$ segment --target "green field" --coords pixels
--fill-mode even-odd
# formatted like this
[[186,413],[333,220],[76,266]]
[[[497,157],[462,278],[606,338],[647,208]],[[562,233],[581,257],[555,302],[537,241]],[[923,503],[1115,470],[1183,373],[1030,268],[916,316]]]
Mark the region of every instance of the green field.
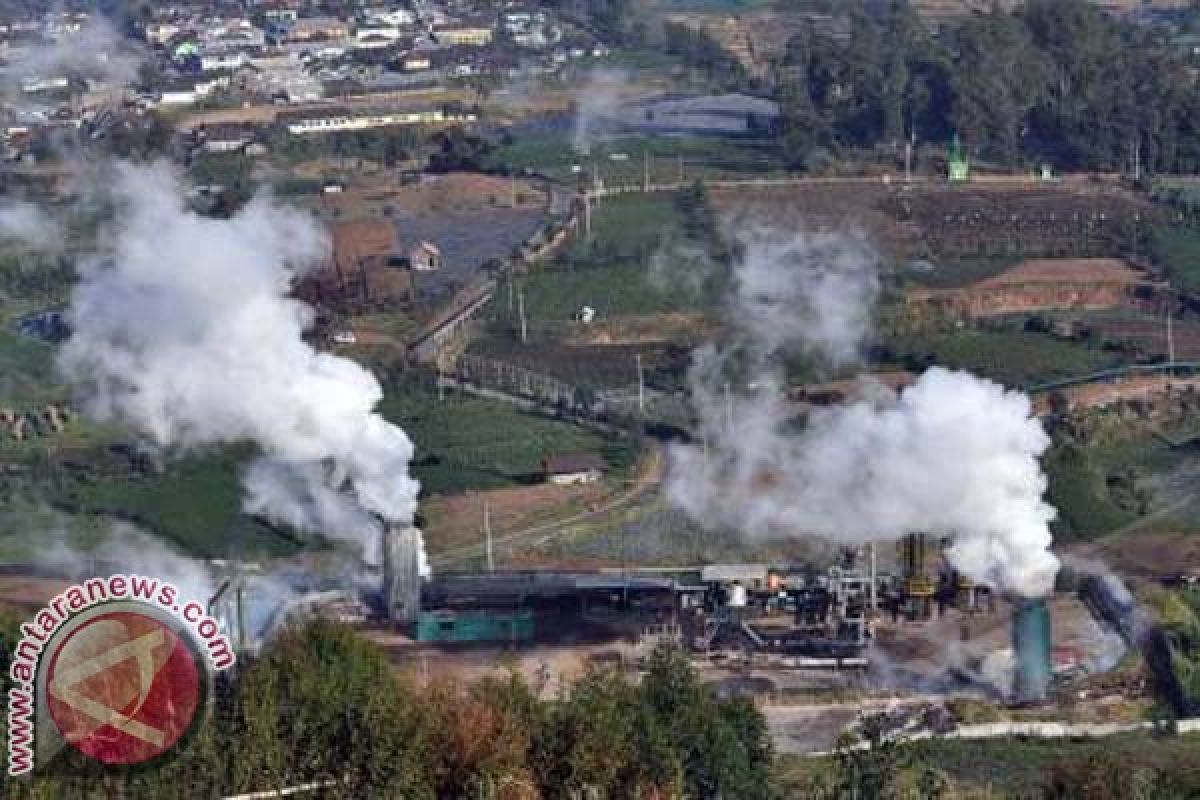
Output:
[[185,552],[210,557],[234,555],[284,555],[298,551],[302,547],[300,538],[241,513],[240,467],[251,453],[243,447],[200,455],[188,456],[171,463],[162,474],[131,474],[91,477],[65,481],[52,493],[56,507],[85,515],[106,515],[128,519],[169,540]]
[[631,465],[635,455],[630,442],[584,429],[572,423],[522,411],[509,404],[449,391],[440,401],[435,391],[411,386],[388,394],[380,408],[386,417],[403,428],[416,445],[414,471],[425,493],[452,493],[475,489],[506,487],[540,479],[543,459],[551,454],[589,451],[602,453],[616,470]]
[[1200,229],[1193,226],[1161,226],[1151,233],[1151,251],[1157,262],[1163,266],[1172,285],[1176,288],[1186,292],[1194,292],[1200,289]]
[[1126,359],[1119,353],[1108,352],[1085,343],[1062,340],[1043,333],[1014,328],[949,330],[905,334],[890,341],[891,356],[906,366],[921,368],[935,364],[958,369],[964,369],[1013,387],[1021,388],[1091,373],[1125,363]]
[[683,237],[684,216],[679,207],[677,192],[648,195],[632,195],[610,198],[597,205],[593,218],[593,235],[589,241],[576,241],[558,261],[535,270],[519,280],[530,322],[570,320],[586,304],[597,311],[599,318],[680,311],[711,307],[718,299],[720,270],[708,260],[681,258],[673,245]]
[[994,276],[1009,268],[1019,262],[1020,258],[1004,257],[979,257],[973,258],[964,257],[932,261],[933,269],[920,270],[909,267],[901,269],[900,276],[903,284],[922,287],[944,289],[965,287]]
[[64,391],[55,374],[53,348],[49,345],[17,333],[8,328],[0,328],[0,408],[7,407],[28,410],[46,403],[62,399]]
[[1200,530],[1200,505],[1189,501],[1196,491],[1196,476],[1200,464],[1193,441],[1200,433],[1200,420],[1185,417],[1181,420],[1159,425],[1156,430],[1137,429],[1115,437],[1093,434],[1082,443],[1056,435],[1056,445],[1042,462],[1051,480],[1047,499],[1060,510],[1060,520],[1056,524],[1062,533],[1089,538],[1100,536],[1166,508],[1171,510],[1158,522],[1171,531]]
[[[679,181],[681,163],[684,180],[754,177],[786,172],[786,165],[776,144],[770,140],[750,137],[692,136],[619,136],[596,143],[586,157],[574,151],[572,130],[565,128],[520,135],[503,144],[490,154],[487,166],[506,170],[535,172],[565,183],[573,184],[581,180],[591,181],[593,175],[605,186],[641,185],[648,159],[651,183],[675,184]],[[572,171],[577,165],[582,172]]]

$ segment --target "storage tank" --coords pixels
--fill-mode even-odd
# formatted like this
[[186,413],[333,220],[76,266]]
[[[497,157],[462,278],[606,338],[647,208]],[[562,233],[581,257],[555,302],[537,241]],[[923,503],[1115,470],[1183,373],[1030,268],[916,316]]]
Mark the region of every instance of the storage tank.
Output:
[[1051,618],[1045,599],[1025,599],[1018,601],[1013,617],[1012,632],[1013,649],[1015,657],[1013,691],[1015,700],[1023,703],[1043,701],[1046,697],[1052,672],[1052,641]]
[[736,581],[729,589],[728,602],[728,606],[732,608],[745,608],[748,603],[748,596],[747,589]]

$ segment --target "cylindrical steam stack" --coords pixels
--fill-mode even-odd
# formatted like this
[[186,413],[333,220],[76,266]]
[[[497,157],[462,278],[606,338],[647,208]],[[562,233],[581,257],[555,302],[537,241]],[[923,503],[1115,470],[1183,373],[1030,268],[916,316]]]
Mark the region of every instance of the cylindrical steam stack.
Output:
[[1021,703],[1039,702],[1045,699],[1052,674],[1052,653],[1051,618],[1045,599],[1019,600],[1014,612],[1012,628],[1012,640],[1015,660],[1013,690],[1015,699]]
[[382,593],[385,614],[389,620],[404,625],[415,623],[420,607],[421,560],[422,545],[421,534],[417,528],[411,526],[406,528],[390,527],[383,533],[383,580]]

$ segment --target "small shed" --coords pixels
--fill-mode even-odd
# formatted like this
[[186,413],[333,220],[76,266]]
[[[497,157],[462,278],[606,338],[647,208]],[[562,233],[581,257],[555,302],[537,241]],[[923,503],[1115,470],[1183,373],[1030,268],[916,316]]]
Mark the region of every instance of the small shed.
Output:
[[407,259],[411,269],[418,271],[431,271],[438,270],[441,265],[441,251],[437,246],[430,242],[422,240],[408,250]]
[[546,482],[562,485],[585,484],[599,482],[606,468],[606,462],[598,453],[572,453],[554,455],[545,459],[543,463]]

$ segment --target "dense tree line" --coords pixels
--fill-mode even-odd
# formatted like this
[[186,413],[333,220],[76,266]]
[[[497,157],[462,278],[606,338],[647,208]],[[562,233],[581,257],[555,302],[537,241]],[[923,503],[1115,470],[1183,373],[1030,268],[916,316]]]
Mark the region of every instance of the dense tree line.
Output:
[[907,138],[942,144],[958,131],[972,154],[1010,166],[1046,162],[1059,169],[1127,170],[1136,158],[1144,171],[1194,171],[1200,168],[1200,104],[1189,55],[1171,46],[1164,33],[1110,17],[1085,0],[1030,0],[1016,11],[976,14],[934,36],[925,28],[908,2],[899,0],[882,15],[871,16],[856,3],[848,13],[846,38],[808,28],[791,40],[779,69],[778,90],[785,114],[781,135],[791,161],[804,165],[817,150],[898,145]]
[[727,50],[709,32],[684,24],[668,22],[664,24],[664,46],[667,53],[677,56],[686,64],[704,71],[720,84],[731,90],[747,87],[750,81],[743,64]]
[[[323,797],[363,798],[525,800],[580,797],[657,799],[684,798],[771,798],[772,751],[765,721],[749,700],[716,698],[680,652],[666,648],[653,654],[639,683],[612,669],[593,669],[553,699],[544,699],[519,677],[491,678],[469,686],[441,678],[423,687],[397,672],[383,652],[344,626],[318,621],[283,633],[263,653],[218,688],[214,713],[178,754],[152,767],[123,773],[103,770],[66,750],[52,776],[39,779],[33,787],[11,780],[5,796],[20,797],[32,790],[42,797],[210,797],[317,782],[328,784]],[[0,626],[4,658],[15,643],[15,624]]]

